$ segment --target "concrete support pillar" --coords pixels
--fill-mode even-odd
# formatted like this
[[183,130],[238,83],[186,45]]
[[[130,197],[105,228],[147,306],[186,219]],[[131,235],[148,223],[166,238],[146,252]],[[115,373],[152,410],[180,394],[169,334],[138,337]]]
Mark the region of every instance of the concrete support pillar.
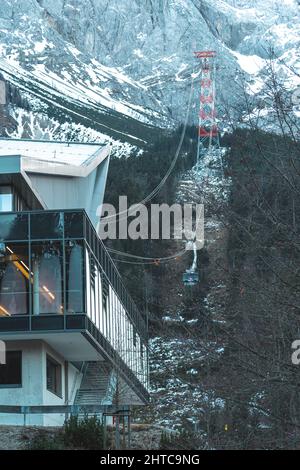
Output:
[[39,283],[39,261],[38,259],[34,259],[33,264],[33,311],[33,315],[39,315],[40,311],[39,298],[40,294]]

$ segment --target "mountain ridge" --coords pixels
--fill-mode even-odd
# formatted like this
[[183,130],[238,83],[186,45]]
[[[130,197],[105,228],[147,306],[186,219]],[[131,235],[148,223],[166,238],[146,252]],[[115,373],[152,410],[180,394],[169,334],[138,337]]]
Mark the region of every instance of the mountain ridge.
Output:
[[[139,140],[152,141],[152,128],[171,129],[182,123],[185,117],[192,72],[197,77],[199,66],[192,55],[195,49],[216,49],[218,57],[217,97],[220,121],[226,121],[227,106],[236,108],[234,119],[243,123],[245,107],[244,88],[253,102],[253,111],[257,113],[255,101],[264,102],[266,95],[266,72],[271,48],[273,48],[273,64],[284,83],[295,89],[300,83],[299,37],[299,6],[295,0],[252,2],[241,0],[176,0],[168,1],[134,0],[112,1],[100,0],[3,0],[0,13],[0,70],[4,79],[15,86],[26,98],[33,113],[41,113],[45,122],[50,102],[55,94],[59,114],[58,99],[71,107],[82,107],[84,116],[76,122],[99,133],[98,138],[103,140],[103,135],[118,141],[127,140],[139,149]],[[195,87],[189,123],[197,123],[197,87]],[[12,102],[9,111],[12,115],[20,112]],[[51,137],[54,123],[44,130]],[[122,119],[129,131],[122,134]],[[24,122],[33,119],[22,112]],[[113,123],[106,130],[106,121]],[[78,138],[85,138],[80,131]],[[91,112],[92,119],[86,119]],[[34,128],[30,131],[34,138]],[[20,136],[20,127],[16,131]]]

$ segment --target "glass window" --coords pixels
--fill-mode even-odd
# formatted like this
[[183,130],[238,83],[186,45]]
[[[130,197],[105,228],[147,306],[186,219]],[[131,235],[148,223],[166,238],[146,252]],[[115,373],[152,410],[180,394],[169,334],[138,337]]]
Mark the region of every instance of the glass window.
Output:
[[65,238],[83,238],[84,234],[83,233],[83,213],[81,212],[67,212],[64,214],[65,234]]
[[28,214],[0,214],[0,240],[28,240]]
[[90,251],[89,253],[90,273],[90,279],[87,281],[91,283],[90,284],[91,306],[91,311],[87,313],[95,324],[96,312],[96,304],[98,299],[96,297],[96,269],[95,260]]
[[91,245],[91,227],[87,220],[86,223],[86,237],[87,243],[88,243],[90,247]]
[[26,203],[24,199],[15,191],[14,192],[14,197],[13,206],[13,210],[18,212],[20,211],[24,211],[29,210],[29,208]]
[[47,365],[46,369],[47,369],[46,375],[47,379],[47,390],[59,396],[60,397],[62,397],[62,368],[60,364],[47,354]]
[[63,237],[63,228],[64,220],[63,213],[59,212],[43,212],[36,214],[30,214],[31,226],[31,239],[57,239]]
[[12,211],[13,209],[13,198],[12,194],[0,194],[0,210],[1,212],[5,212]]
[[67,313],[85,313],[84,298],[85,270],[84,267],[84,254],[82,241],[70,241],[66,243],[66,268],[67,298]]
[[29,282],[30,272],[29,268],[28,245],[13,243],[0,243],[0,316],[24,315],[29,313]]
[[32,277],[33,311],[33,315],[46,314],[62,314],[64,310],[63,301],[63,258],[62,243],[55,241],[45,241],[43,242],[33,242],[31,246],[32,259],[31,264]]
[[22,355],[21,351],[8,351],[6,354],[6,364],[0,364],[0,387],[22,387]]
[[11,187],[6,187],[0,186],[0,212],[6,212],[13,211],[13,195]]

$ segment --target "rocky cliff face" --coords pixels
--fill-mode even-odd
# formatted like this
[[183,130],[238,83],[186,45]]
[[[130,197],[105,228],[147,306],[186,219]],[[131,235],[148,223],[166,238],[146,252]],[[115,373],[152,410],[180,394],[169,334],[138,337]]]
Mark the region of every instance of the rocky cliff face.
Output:
[[[173,126],[184,119],[187,103],[191,72],[197,69],[197,63],[193,57],[193,50],[214,49],[218,52],[218,81],[217,85],[222,116],[222,104],[229,100],[237,104],[241,103],[242,97],[240,82],[242,73],[247,83],[253,84],[251,94],[262,91],[263,81],[264,59],[268,58],[270,48],[274,49],[277,68],[282,68],[281,76],[297,85],[297,76],[290,69],[299,67],[299,6],[295,0],[271,1],[243,0],[8,0],[2,0],[0,12],[0,69],[7,79],[28,94],[45,103],[45,97],[56,95],[55,101],[63,98],[77,106],[92,107],[103,125],[108,113],[115,121],[120,114],[142,123],[163,127]],[[197,110],[193,108],[190,119],[192,123],[197,120]],[[120,131],[120,126],[112,124],[113,131]]]

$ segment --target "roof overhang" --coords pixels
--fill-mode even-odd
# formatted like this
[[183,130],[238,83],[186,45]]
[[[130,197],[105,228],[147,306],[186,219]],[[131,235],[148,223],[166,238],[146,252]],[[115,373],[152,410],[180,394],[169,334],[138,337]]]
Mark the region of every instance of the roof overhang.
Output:
[[[0,184],[13,184],[16,188],[20,195],[31,209],[67,209],[78,207],[85,209],[95,226],[98,222],[97,209],[103,202],[111,145],[91,144],[82,144],[63,142],[32,141],[12,139],[0,139]],[[14,153],[15,150],[22,153]]]
[[5,156],[1,157],[0,174],[0,185],[8,185],[13,186],[24,200],[27,206],[35,210],[38,209],[45,209],[46,206],[41,197],[32,187],[30,180],[26,173],[22,169],[21,160],[21,156],[17,155],[13,156]]
[[47,175],[52,175],[70,177],[86,177],[93,171],[109,156],[110,150],[110,146],[106,146],[98,149],[94,154],[79,165],[75,165],[57,160],[51,160],[35,158],[20,155],[20,165],[21,171],[32,173]]

